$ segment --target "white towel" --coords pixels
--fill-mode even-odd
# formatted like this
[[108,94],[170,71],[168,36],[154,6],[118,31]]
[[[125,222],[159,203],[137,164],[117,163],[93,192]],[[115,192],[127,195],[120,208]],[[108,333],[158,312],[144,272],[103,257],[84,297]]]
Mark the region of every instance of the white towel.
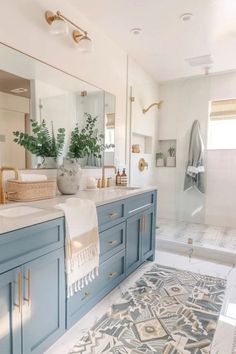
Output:
[[199,173],[204,173],[205,171],[205,170],[204,166],[197,166],[199,167],[191,166],[189,165],[187,168],[187,174],[192,177],[193,176],[194,176]]
[[43,181],[47,180],[47,176],[46,175],[38,174],[34,174],[20,173],[19,178],[20,181],[25,182]]
[[66,224],[66,261],[67,283],[67,295],[68,297],[72,296],[91,281],[98,275],[99,259],[99,241],[98,226],[96,206],[94,202],[90,200],[75,198],[68,198],[65,203],[58,204],[58,207],[64,211]]

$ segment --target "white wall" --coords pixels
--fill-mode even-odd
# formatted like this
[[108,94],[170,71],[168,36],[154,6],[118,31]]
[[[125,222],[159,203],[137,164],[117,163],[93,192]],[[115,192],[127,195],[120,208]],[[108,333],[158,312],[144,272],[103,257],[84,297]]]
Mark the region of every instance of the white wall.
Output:
[[[147,108],[151,104],[159,100],[158,86],[151,76],[146,73],[135,61],[129,58],[128,73],[128,81],[129,93],[132,89],[132,95],[134,98],[134,102],[128,101],[128,117],[130,121],[130,145],[140,143],[141,149],[141,153],[137,153],[135,154],[130,151],[130,180],[131,184],[139,186],[144,186],[153,184],[153,177],[155,161],[156,143],[156,131],[158,115],[158,111],[156,107],[153,107],[150,111],[145,114],[142,113],[143,108]],[[148,169],[146,169],[142,172],[139,171],[138,164],[140,158],[144,158],[148,165]],[[144,144],[143,142],[145,138],[148,142],[148,151],[144,152],[142,148]],[[137,134],[136,137],[133,133]]]
[[193,78],[164,83],[160,84],[160,98],[164,101],[160,112],[159,129],[159,139],[177,139],[177,167],[174,169],[157,169],[156,179],[160,188],[159,197],[159,214],[161,217],[174,218],[195,222],[203,222],[216,225],[236,226],[235,212],[236,208],[236,183],[235,174],[236,150],[220,151],[216,151],[210,150],[206,152],[206,194],[204,195],[196,190],[192,190],[183,192],[183,187],[185,171],[188,155],[188,148],[190,132],[192,124],[195,119],[199,120],[205,147],[207,146],[207,132],[209,101],[227,98],[235,98],[236,86],[236,74],[230,73],[218,75]]
[[[0,12],[0,41],[36,58],[40,59],[50,64],[112,93],[116,96],[116,145],[120,147],[117,152],[117,159],[125,164],[126,153],[124,140],[126,133],[126,92],[127,60],[126,53],[113,42],[93,24],[88,22],[76,8],[70,4],[70,1],[56,0],[16,0],[8,1],[0,0],[0,7],[5,10]],[[49,34],[49,27],[44,18],[44,12],[47,10],[55,11],[59,10],[72,20],[83,28],[86,28],[94,41],[94,52],[90,53],[82,53],[78,51],[70,38],[58,38]]]

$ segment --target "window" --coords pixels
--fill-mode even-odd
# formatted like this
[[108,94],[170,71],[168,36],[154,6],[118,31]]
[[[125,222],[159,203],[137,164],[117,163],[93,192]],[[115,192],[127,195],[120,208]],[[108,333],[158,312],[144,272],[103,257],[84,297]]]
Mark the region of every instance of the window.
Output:
[[229,100],[212,101],[210,105],[210,116],[208,128],[208,149],[236,149],[236,99],[227,99]]

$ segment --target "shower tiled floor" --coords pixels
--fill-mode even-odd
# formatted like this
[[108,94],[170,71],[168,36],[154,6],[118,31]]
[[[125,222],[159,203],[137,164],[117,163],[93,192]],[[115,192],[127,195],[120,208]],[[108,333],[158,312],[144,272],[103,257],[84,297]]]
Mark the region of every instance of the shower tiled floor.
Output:
[[158,219],[158,228],[156,231],[157,243],[161,248],[171,250],[172,247],[176,252],[176,246],[179,251],[190,251],[195,252],[195,255],[202,256],[206,256],[206,249],[209,255],[209,249],[215,251],[208,256],[212,258],[220,256],[222,261],[227,260],[229,256],[231,263],[236,257],[236,228],[220,227],[201,224],[190,223],[165,219]]

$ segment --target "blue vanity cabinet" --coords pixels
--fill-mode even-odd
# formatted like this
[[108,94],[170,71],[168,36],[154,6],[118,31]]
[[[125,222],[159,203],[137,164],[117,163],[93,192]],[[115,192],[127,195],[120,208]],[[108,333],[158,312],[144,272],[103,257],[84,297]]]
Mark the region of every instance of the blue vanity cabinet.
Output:
[[155,219],[156,191],[141,193],[133,197],[128,197],[121,200],[97,207],[100,244],[100,257],[99,276],[86,286],[71,297],[67,299],[66,304],[67,324],[66,322],[67,330],[74,324],[128,275],[132,272],[143,262],[148,259],[153,260],[155,249]]
[[20,296],[19,287],[21,284],[21,277],[20,267],[0,275],[0,354],[21,354],[21,300]]
[[141,219],[141,261],[145,261],[147,259],[154,260],[155,244],[155,208],[151,207],[146,211],[142,214]]
[[138,215],[134,215],[127,220],[127,227],[126,248],[126,275],[127,275],[134,271],[141,263],[141,230],[142,214],[136,214]]
[[100,264],[99,271],[99,275],[91,282],[71,297],[67,299],[67,329],[71,327],[74,324],[83,316],[97,303],[106,295],[125,278],[125,254],[124,249],[112,256],[112,257]]
[[[0,240],[5,250],[10,249],[10,252],[0,257],[0,354],[41,354],[62,335],[65,330],[65,282],[64,259],[64,218],[54,220],[1,235]],[[23,248],[21,245],[21,237],[23,243],[26,238],[28,241]],[[45,234],[49,236],[50,241],[45,242]],[[1,273],[1,269],[8,270]],[[32,247],[31,253],[27,250]],[[16,242],[19,247],[14,247]],[[14,264],[15,268],[9,268]]]
[[64,254],[63,248],[55,251],[30,262],[25,264],[22,268],[23,280],[23,293],[22,324],[23,354],[41,354],[54,342],[62,335],[65,329],[65,299]]
[[128,275],[134,271],[141,263],[148,259],[153,261],[155,256],[155,234],[156,212],[156,191],[152,191],[128,199],[126,207],[127,216],[126,245],[126,275]]

